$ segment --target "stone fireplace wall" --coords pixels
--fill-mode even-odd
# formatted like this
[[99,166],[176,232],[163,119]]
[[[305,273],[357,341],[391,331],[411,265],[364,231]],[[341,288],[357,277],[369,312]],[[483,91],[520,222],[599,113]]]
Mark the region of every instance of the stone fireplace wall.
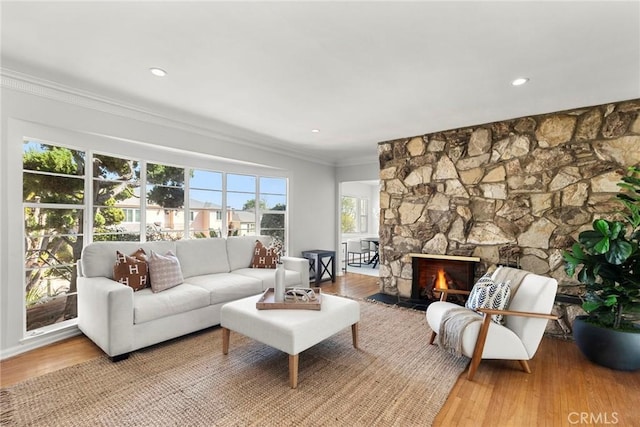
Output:
[[577,283],[566,276],[561,253],[597,218],[614,218],[621,205],[613,200],[620,187],[616,185],[629,166],[640,164],[640,98],[629,101],[521,118],[379,143],[378,148],[381,184],[380,203],[380,292],[409,297],[411,292],[412,264],[408,254],[413,252],[481,257],[477,275],[503,260],[519,258],[522,269],[557,278],[560,284],[559,293],[578,295],[581,291]]

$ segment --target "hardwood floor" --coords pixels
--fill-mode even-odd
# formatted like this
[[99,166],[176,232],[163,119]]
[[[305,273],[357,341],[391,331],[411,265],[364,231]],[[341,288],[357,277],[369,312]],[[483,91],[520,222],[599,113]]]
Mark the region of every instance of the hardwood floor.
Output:
[[[434,426],[552,426],[603,425],[640,426],[640,371],[630,372],[613,371],[588,362],[573,343],[545,337],[536,356],[530,363],[532,374],[523,373],[516,361],[482,361],[473,382],[466,381],[466,372],[459,378],[435,421]],[[30,378],[80,363],[103,355],[102,351],[84,336],[79,336],[0,362],[0,383],[2,387],[7,387]],[[325,282],[321,285],[323,291],[361,299],[378,291],[377,278],[351,273],[344,276],[339,276],[335,283]],[[418,395],[415,404],[420,404]]]

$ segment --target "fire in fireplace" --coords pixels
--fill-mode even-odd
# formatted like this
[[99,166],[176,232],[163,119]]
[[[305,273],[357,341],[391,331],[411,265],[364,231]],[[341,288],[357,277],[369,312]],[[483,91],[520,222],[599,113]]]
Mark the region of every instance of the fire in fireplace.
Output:
[[467,257],[440,255],[419,254],[411,254],[412,260],[413,274],[411,300],[422,300],[433,301],[439,299],[439,293],[433,291],[439,289],[447,289],[470,290],[475,282],[475,268],[480,259],[476,257]]

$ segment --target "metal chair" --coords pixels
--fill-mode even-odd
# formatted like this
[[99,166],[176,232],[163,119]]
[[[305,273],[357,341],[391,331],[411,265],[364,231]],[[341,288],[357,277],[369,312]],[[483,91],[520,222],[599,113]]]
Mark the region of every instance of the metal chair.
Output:
[[[348,239],[347,242],[347,265],[357,267],[361,267],[363,262],[367,262],[370,254],[370,248],[367,241],[367,245],[363,247],[363,242],[359,239]],[[356,263],[356,256],[358,257],[358,261]]]

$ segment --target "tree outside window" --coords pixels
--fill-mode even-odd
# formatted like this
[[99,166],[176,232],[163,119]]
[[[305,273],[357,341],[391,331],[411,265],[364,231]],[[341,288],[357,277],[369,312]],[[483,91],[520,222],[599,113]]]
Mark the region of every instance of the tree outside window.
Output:
[[342,233],[366,233],[368,229],[368,200],[350,196],[343,196],[341,202],[341,229]]
[[285,241],[285,232],[287,193],[287,183],[285,178],[280,178],[260,177],[259,184],[259,194],[261,201],[259,213],[260,221],[260,234],[276,237],[284,243]]
[[177,240],[182,238],[184,233],[184,198],[185,192],[184,188],[185,172],[184,168],[152,163],[147,163],[147,190],[146,194],[147,200],[146,215],[148,240]]
[[[95,154],[93,158],[93,241],[140,241],[141,227],[139,215],[141,203],[139,194],[140,162],[135,160],[114,157],[105,155]],[[128,212],[138,212],[138,220]]]

